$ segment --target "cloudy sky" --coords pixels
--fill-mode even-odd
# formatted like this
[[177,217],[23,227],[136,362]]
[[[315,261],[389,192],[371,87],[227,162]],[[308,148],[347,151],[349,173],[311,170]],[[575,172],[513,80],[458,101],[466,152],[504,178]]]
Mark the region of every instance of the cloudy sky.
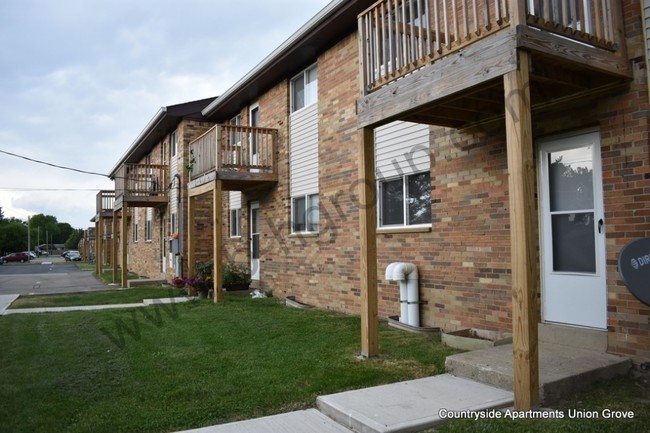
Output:
[[43,213],[78,228],[88,227],[95,210],[95,196],[99,189],[113,189],[113,184],[106,177],[79,173],[29,161],[25,158],[99,174],[107,173],[161,107],[221,94],[328,4],[330,0],[240,0],[236,2],[220,0],[21,0],[0,2],[0,184],[0,204],[6,217],[26,219],[28,215]]

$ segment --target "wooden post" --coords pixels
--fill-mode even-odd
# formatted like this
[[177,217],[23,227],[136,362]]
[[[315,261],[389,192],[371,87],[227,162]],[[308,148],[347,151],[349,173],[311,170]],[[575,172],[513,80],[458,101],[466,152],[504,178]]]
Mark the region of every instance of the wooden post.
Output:
[[124,288],[128,287],[128,246],[127,237],[128,209],[128,205],[125,201],[122,206],[122,210],[121,239],[122,249],[121,253],[122,257],[121,280],[121,287]]
[[213,247],[213,299],[215,303],[221,302],[223,299],[223,294],[221,281],[222,279],[222,246],[223,242],[222,238],[223,234],[222,227],[222,180],[216,180],[213,191],[213,240],[214,238]]
[[99,215],[95,221],[95,257],[95,261],[96,275],[101,279],[102,271],[102,250],[103,244],[102,239],[103,237],[101,229],[103,222],[103,218]]
[[113,283],[117,283],[118,277],[117,262],[118,264],[118,220],[119,222],[118,216],[120,212],[118,209],[118,211],[114,211],[113,216],[112,224],[113,228],[112,239],[112,259],[113,279]]
[[359,192],[358,201],[360,216],[360,272],[361,294],[361,354],[365,357],[377,356],[378,352],[378,308],[377,285],[377,254],[376,241],[377,205],[375,179],[374,128],[367,127],[360,130],[359,155],[360,159],[359,170]]
[[187,215],[187,255],[186,259],[187,261],[188,277],[193,277],[195,272],[194,268],[195,254],[195,206],[194,204],[195,196],[188,194]]
[[529,80],[529,57],[527,52],[519,50],[519,69],[504,76],[508,171],[509,175],[509,192],[511,239],[512,290],[514,395],[516,410],[529,410],[537,405],[539,398],[538,331],[537,289],[539,278],[536,254],[538,241],[534,225],[536,221],[534,179],[535,167],[533,149]]

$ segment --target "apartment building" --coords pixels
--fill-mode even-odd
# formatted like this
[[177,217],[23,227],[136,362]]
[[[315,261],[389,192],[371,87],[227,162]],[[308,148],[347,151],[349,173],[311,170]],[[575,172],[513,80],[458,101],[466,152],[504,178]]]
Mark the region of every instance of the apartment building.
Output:
[[[186,144],[191,168],[182,183],[187,205],[185,272],[192,273],[194,263],[214,259],[214,281],[220,281],[223,263],[232,262],[249,266],[255,284],[281,298],[290,296],[317,307],[362,315],[362,352],[370,357],[378,352],[376,319],[401,314],[399,285],[385,277],[391,263],[409,263],[417,268],[419,326],[437,326],[446,331],[468,328],[513,332],[517,379],[530,394],[516,399],[534,403],[538,337],[561,329],[573,333],[575,341],[590,341],[594,349],[627,356],[638,363],[650,360],[650,308],[629,291],[620,276],[617,261],[622,249],[630,242],[650,236],[650,150],[648,146],[648,38],[647,1],[486,1],[387,0],[383,1],[335,0],[227,91],[201,109],[201,136]],[[120,231],[131,237],[130,228],[146,223],[145,210],[135,211]],[[113,170],[114,177],[126,163],[142,164],[148,152],[128,153]],[[163,226],[170,224],[169,197],[160,200],[163,211],[151,216]],[[117,216],[129,215],[126,208],[116,204]],[[163,259],[167,255],[158,250],[152,257]],[[170,140],[161,135],[152,144]]]
[[190,203],[216,202],[208,217],[217,222],[213,237],[213,256],[221,263],[231,261],[247,264],[261,288],[323,308],[362,314],[366,331],[364,352],[375,353],[372,318],[400,314],[398,285],[385,279],[384,271],[391,262],[407,262],[418,266],[421,324],[451,330],[466,328],[512,331],[513,321],[525,323],[527,338],[536,337],[538,322],[597,332],[606,350],[641,361],[649,358],[648,307],[626,290],[615,264],[620,250],[630,241],[648,236],[648,106],[647,41],[639,1],[595,2],[458,1],[333,2],[235,85],[203,110],[203,115],[216,125],[208,138],[190,143],[198,162],[188,182]]
[[170,281],[174,276],[188,274],[187,263],[182,260],[187,247],[185,232],[187,217],[186,187],[191,159],[188,144],[211,126],[200,113],[214,98],[200,100],[162,107],[155,115],[114,166],[109,175],[115,182],[115,191],[103,191],[98,194],[97,201],[96,229],[98,242],[98,264],[112,263],[114,281],[120,281],[123,287],[128,287],[127,277],[129,272],[151,279]]

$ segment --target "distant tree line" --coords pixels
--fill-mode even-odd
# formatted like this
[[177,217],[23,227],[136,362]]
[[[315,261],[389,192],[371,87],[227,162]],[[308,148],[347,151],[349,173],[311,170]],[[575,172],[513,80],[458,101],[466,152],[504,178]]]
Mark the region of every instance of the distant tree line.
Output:
[[[2,208],[0,206],[0,254],[30,250],[35,251],[39,245],[48,246],[43,249],[51,249],[53,244],[63,244],[66,249],[75,249],[83,235],[83,229],[74,229],[70,224],[58,222],[56,217],[50,215],[38,214],[31,217],[29,221],[30,222],[15,218],[5,218]],[[28,245],[28,231],[30,232],[29,241],[30,245]]]

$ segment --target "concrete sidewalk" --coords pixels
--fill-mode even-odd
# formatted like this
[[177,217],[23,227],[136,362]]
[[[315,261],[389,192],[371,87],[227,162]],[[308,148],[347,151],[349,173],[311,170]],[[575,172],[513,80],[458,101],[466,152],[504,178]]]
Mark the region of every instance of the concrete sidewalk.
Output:
[[192,297],[161,298],[151,299],[145,299],[140,303],[118,304],[93,305],[87,306],[50,307],[34,308],[9,309],[9,306],[17,299],[19,295],[0,295],[0,316],[5,315],[25,314],[50,313],[76,311],[89,311],[96,310],[117,309],[145,307],[160,304],[167,304],[187,302],[195,298]]
[[317,406],[319,410],[311,409],[185,431],[179,433],[313,433],[405,433],[421,431],[444,422],[446,413],[451,412],[470,411],[509,407],[513,402],[513,393],[498,388],[446,374],[426,378],[356,390],[318,397]]
[[0,295],[0,316],[4,315],[7,310],[12,303],[20,296],[16,294],[9,294],[7,295]]

